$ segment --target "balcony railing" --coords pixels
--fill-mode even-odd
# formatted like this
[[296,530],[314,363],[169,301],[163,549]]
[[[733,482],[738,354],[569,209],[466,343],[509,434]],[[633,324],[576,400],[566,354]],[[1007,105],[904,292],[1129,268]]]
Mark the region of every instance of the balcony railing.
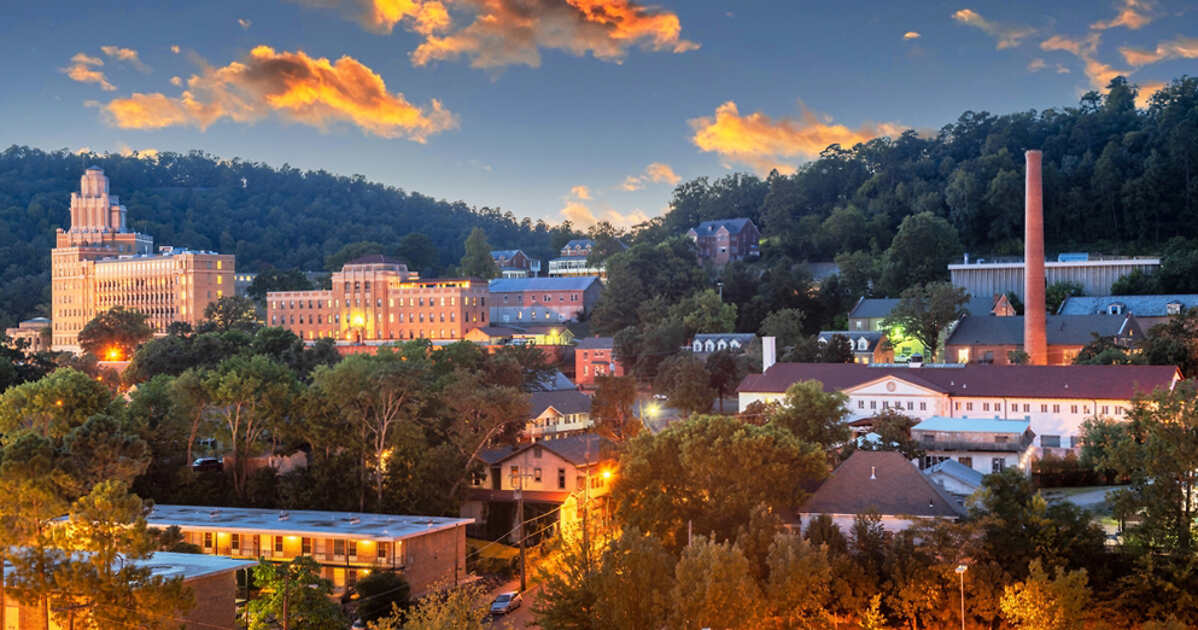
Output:
[[986,451],[1018,453],[1024,451],[1031,443],[1031,438],[1026,438],[1016,441],[1006,441],[1002,442],[994,441],[943,440],[922,440],[918,442],[925,451]]

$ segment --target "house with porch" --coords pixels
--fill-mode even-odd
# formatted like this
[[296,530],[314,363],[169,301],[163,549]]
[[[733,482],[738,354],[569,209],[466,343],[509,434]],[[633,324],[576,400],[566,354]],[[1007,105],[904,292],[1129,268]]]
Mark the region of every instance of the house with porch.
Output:
[[591,397],[577,390],[566,389],[557,391],[535,391],[529,394],[530,408],[528,421],[525,426],[524,438],[529,441],[536,441],[560,439],[585,432],[591,429],[593,425],[591,414]]
[[968,417],[958,418],[934,416],[922,421],[911,429],[911,438],[920,444],[926,455],[917,463],[922,470],[947,460],[953,460],[982,474],[1000,472],[1007,468],[1026,469],[1032,457],[1032,446],[1035,436],[1030,427],[1030,419],[1003,419],[980,417]]

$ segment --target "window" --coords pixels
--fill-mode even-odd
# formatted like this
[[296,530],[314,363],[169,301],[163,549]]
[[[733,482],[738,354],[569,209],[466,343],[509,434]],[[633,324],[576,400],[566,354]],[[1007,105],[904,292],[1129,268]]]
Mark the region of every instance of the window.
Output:
[[973,407],[973,403],[971,402],[967,402],[966,405],[966,410],[968,411],[972,411]]
[[539,467],[534,467],[534,480],[538,483],[542,481],[542,469]]
[[922,411],[926,411],[927,407],[927,403],[925,402],[920,402],[919,404],[921,412]]
[[982,410],[985,411],[989,411],[990,409],[990,403],[986,402],[982,402],[983,407]]
[[558,468],[558,489],[566,489],[566,470],[563,468]]
[[1048,409],[1048,405],[1046,404],[1041,404],[1041,412],[1043,413],[1047,413]]
[[336,556],[341,556],[345,554],[345,541],[340,539],[333,540],[333,554]]
[[1027,413],[1030,412],[1030,404],[1025,403],[1024,405],[1023,403],[1023,412]]
[[1104,415],[1109,415],[1109,405],[1103,405],[1101,408],[1101,413]]
[[1114,415],[1118,416],[1123,414],[1124,410],[1121,406],[1115,406],[1114,411]]
[[1002,472],[1005,468],[1005,459],[1001,457],[993,457],[991,461],[992,466],[991,467],[993,473],[998,473]]
[[212,548],[213,544],[213,536],[212,532],[204,532],[203,543],[203,547],[207,549]]
[[390,554],[390,542],[379,542],[377,545],[377,551],[376,555],[378,559],[382,560],[388,558]]
[[963,456],[958,457],[958,462],[964,466],[972,468],[972,457]]
[[1059,448],[1061,441],[1059,435],[1043,435],[1040,437],[1041,447],[1054,447]]
[[876,409],[876,401],[871,400],[870,403],[870,409]]
[[1071,413],[1073,414],[1077,414],[1078,412],[1078,405],[1071,405]]
[[273,546],[274,552],[279,554],[283,553],[284,545],[284,540],[283,536],[273,536]]
[[308,537],[302,537],[301,540],[301,555],[310,555],[312,552],[312,539]]
[[535,445],[533,449],[533,454],[535,458],[541,458],[543,455],[543,448],[539,445]]
[[1182,305],[1177,302],[1172,302],[1167,304],[1167,315],[1176,315],[1180,314]]
[[1060,413],[1060,405],[1058,404],[1054,404],[1053,403],[1052,408],[1053,413]]
[[349,558],[356,558],[358,555],[358,541],[352,540],[348,542],[347,549]]
[[864,401],[862,400],[858,400],[858,408],[860,409],[864,409]]
[[240,534],[235,533],[231,534],[230,549],[235,552],[239,551],[240,547]]

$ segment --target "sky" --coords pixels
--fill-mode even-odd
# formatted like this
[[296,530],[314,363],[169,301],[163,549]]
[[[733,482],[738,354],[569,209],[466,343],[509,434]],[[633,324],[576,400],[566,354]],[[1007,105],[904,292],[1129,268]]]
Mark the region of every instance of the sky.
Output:
[[1077,105],[1079,96],[1122,73],[1141,87],[1143,98],[1173,77],[1198,74],[1198,3],[1168,0],[958,2],[920,1],[851,2],[662,0],[653,4],[630,0],[288,0],[222,1],[147,0],[23,3],[9,0],[0,12],[0,144],[115,153],[201,150],[217,156],[354,175],[439,198],[583,227],[600,219],[627,226],[664,212],[677,182],[737,172],[793,171],[830,143],[851,144],[911,128],[932,133],[967,110],[1001,113]]

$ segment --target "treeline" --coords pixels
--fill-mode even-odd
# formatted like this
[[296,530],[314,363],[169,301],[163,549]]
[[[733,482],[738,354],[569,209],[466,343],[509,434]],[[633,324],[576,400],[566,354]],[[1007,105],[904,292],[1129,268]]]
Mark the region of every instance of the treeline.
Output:
[[[101,166],[110,180],[112,192],[128,207],[130,228],[154,236],[156,243],[236,254],[238,270],[325,270],[327,259],[349,244],[372,240],[392,254],[420,252],[421,273],[429,276],[461,259],[465,239],[473,227],[483,227],[492,243],[505,248],[522,248],[531,256],[549,258],[573,235],[568,225],[556,228],[491,207],[476,208],[369,181],[361,176],[339,176],[323,171],[302,171],[286,165],[278,168],[238,159],[225,160],[197,151],[185,154],[161,153],[154,159],[41,150],[15,145],[0,153],[0,326],[14,325],[16,320],[50,313],[50,252],[56,227],[68,228],[70,192],[77,191],[80,177],[89,165]],[[425,237],[408,241],[403,249],[404,239],[415,233]]]

